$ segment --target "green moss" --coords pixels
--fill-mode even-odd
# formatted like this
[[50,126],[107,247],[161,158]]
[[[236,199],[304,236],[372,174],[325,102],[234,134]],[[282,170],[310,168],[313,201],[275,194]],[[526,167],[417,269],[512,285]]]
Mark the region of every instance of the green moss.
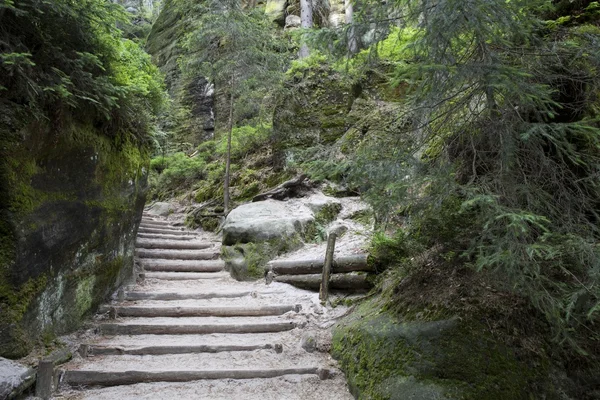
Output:
[[220,226],[220,222],[219,217],[207,217],[197,216],[192,213],[186,216],[185,225],[190,228],[193,229],[200,227],[205,231],[210,232],[216,232]]
[[150,161],[149,153],[146,149],[142,149],[130,142],[126,142],[118,148],[105,144],[101,147],[104,151],[99,151],[100,157],[99,161],[100,165],[97,171],[96,177],[96,181],[103,189],[104,196],[121,196],[123,186],[129,183],[137,182],[142,175],[142,168],[148,168]]
[[302,237],[304,241],[308,242],[317,243],[323,242],[327,237],[327,233],[325,227],[322,223],[316,220],[310,222],[306,224],[302,233]]
[[77,314],[80,318],[82,317],[91,309],[93,301],[92,294],[95,283],[96,277],[93,275],[81,280],[77,283],[75,294],[75,307]]
[[364,303],[348,318],[335,328],[333,339],[333,356],[338,359],[347,377],[353,394],[360,399],[402,399],[407,398],[424,399],[435,398],[446,399],[479,400],[532,399],[531,393],[537,393],[535,398],[557,399],[553,386],[549,384],[549,362],[541,360],[519,360],[511,350],[492,336],[485,325],[474,319],[468,320],[450,319],[407,322],[381,311],[382,305],[374,300]]
[[223,246],[222,251],[222,256],[232,276],[237,280],[248,281],[256,280],[264,278],[266,271],[267,263],[280,254],[298,249],[302,244],[300,237],[282,239],[273,239],[268,241],[253,243],[238,244],[233,246]]
[[363,225],[372,227],[374,225],[375,221],[375,217],[373,211],[369,209],[363,209],[365,210],[360,210],[350,216],[350,220],[351,219],[362,224]]
[[342,204],[335,202],[330,202],[321,208],[315,215],[315,220],[320,223],[324,225],[329,223],[335,220],[341,211],[342,209]]
[[202,203],[210,200],[215,197],[215,189],[214,185],[207,181],[201,181],[197,186],[195,197],[195,202]]
[[111,294],[127,272],[125,269],[126,263],[132,265],[134,261],[131,258],[125,259],[122,255],[109,261],[101,263],[99,268],[96,269],[95,274],[95,282],[93,286],[92,299],[92,308],[96,307],[107,299],[107,297]]
[[240,195],[238,196],[239,200],[245,200],[252,199],[255,195],[259,194],[261,190],[261,186],[259,182],[253,182],[251,183],[243,186]]

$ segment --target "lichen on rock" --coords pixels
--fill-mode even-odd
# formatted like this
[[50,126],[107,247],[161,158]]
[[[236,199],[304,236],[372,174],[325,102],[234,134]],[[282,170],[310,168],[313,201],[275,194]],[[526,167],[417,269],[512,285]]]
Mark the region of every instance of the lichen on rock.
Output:
[[2,191],[0,235],[0,255],[2,262],[0,273],[0,337],[0,354],[12,358],[25,355],[44,332],[63,333],[78,327],[84,318],[111,293],[114,288],[130,275],[133,264],[134,229],[140,218],[145,198],[145,185],[148,156],[145,148],[126,142],[118,145],[89,126],[72,123],[64,127],[61,135],[55,138],[51,135],[48,127],[34,125],[23,127],[20,138],[4,141],[5,148],[0,166],[0,171],[6,184]]

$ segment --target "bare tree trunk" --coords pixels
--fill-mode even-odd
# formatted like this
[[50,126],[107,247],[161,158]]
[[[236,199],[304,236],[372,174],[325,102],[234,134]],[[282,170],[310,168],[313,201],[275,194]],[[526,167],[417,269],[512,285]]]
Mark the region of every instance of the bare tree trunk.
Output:
[[229,211],[230,193],[230,176],[231,154],[231,150],[232,134],[233,126],[234,104],[234,78],[232,77],[231,85],[230,104],[230,109],[228,125],[227,149],[226,156],[226,167],[224,181],[224,215],[227,215]]
[[[313,25],[313,9],[312,0],[301,0],[301,27],[305,29],[310,29]],[[303,38],[303,42],[298,56],[302,59],[308,57],[310,53],[310,51]]]
[[[348,32],[348,51],[352,54],[356,54],[358,51],[358,41],[356,35],[355,28],[352,26],[350,26]],[[353,24],[353,7],[352,0],[344,0],[345,6],[345,20],[346,24],[351,25]]]

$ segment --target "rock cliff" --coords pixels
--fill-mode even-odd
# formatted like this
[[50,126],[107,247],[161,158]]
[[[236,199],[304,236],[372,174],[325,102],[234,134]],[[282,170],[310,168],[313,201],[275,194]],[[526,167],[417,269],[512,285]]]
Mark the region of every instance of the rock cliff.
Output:
[[101,135],[92,127],[73,123],[61,128],[60,134],[50,127],[31,124],[0,126],[2,145],[0,149],[0,216],[0,355],[13,358],[25,355],[37,340],[72,330],[121,283],[131,275],[133,264],[133,245],[145,198],[146,167],[149,158],[145,150],[130,143],[118,143]]

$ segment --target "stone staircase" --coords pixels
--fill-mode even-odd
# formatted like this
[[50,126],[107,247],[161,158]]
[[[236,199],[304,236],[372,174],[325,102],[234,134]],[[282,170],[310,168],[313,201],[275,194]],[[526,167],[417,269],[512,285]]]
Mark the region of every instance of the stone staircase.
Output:
[[78,355],[60,371],[61,384],[58,399],[130,399],[145,398],[162,399],[172,397],[187,399],[352,399],[343,376],[327,353],[304,349],[301,343],[308,333],[319,335],[319,328],[327,319],[328,310],[321,307],[316,294],[278,283],[267,286],[262,283],[236,282],[224,270],[224,263],[219,259],[220,245],[216,238],[203,233],[192,232],[161,218],[144,215],[136,244],[136,255],[142,267],[137,284],[120,291],[115,301],[101,308],[95,333],[80,346]]

